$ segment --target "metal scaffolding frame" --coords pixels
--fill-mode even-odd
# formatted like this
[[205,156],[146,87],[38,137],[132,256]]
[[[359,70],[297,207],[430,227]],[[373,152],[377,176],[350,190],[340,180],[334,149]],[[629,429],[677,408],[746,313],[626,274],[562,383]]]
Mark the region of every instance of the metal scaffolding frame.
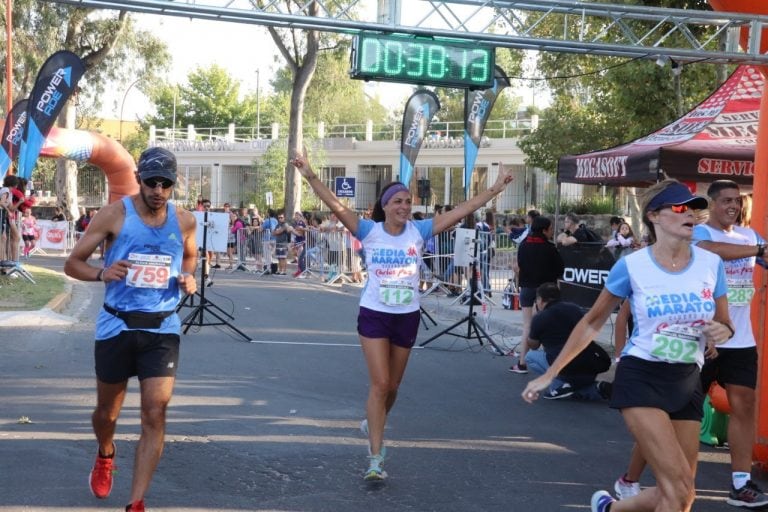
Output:
[[[486,43],[497,47],[631,58],[669,58],[682,63],[702,61],[716,63],[768,64],[768,54],[759,54],[762,32],[768,25],[768,16],[733,13],[582,2],[575,0],[443,0],[408,0],[408,16],[403,16],[400,0],[300,0],[289,4],[281,0],[44,0],[86,8],[120,10],[221,21],[354,34],[364,31],[396,32],[426,37],[444,37]],[[562,27],[560,37],[542,36],[542,27]],[[739,35],[747,34],[748,46],[745,51],[739,48]],[[313,1],[320,7],[316,17],[307,14]]]

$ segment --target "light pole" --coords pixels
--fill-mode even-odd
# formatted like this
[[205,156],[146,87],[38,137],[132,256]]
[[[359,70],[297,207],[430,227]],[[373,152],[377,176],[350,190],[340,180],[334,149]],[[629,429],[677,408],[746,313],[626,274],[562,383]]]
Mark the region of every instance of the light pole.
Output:
[[129,85],[124,94],[121,105],[119,124],[119,141],[122,145],[123,138],[122,140],[123,128],[123,113],[126,99],[129,91],[139,82],[144,78],[138,78]]
[[257,105],[256,120],[256,133],[257,139],[260,139],[260,79],[260,70],[258,67],[256,70],[257,80],[256,101]]

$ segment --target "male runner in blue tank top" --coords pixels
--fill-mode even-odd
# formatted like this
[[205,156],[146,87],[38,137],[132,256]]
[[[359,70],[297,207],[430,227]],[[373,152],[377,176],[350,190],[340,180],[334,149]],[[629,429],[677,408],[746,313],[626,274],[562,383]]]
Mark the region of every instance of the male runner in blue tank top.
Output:
[[[66,274],[82,281],[103,281],[106,285],[104,303],[96,321],[95,364],[97,379],[97,405],[91,419],[98,444],[98,453],[89,481],[92,493],[98,498],[107,498],[111,492],[115,452],[114,437],[117,421],[126,393],[128,379],[135,375],[139,377],[141,401],[141,433],[136,450],[130,502],[125,511],[144,511],[144,497],[163,450],[166,408],[171,398],[179,355],[180,321],[175,311],[182,295],[196,292],[194,273],[197,261],[196,222],[193,214],[168,203],[176,179],[176,161],[173,153],[161,148],[149,148],[142,153],[138,161],[137,178],[140,192],[101,208],[67,259],[64,268]],[[87,259],[102,242],[106,242],[105,268],[91,266]]]

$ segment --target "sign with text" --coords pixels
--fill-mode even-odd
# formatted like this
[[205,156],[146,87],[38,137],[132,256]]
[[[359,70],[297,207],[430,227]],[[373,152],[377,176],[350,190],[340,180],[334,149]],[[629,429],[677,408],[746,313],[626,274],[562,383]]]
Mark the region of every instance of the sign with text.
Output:
[[335,193],[337,197],[342,197],[355,198],[355,178],[345,177],[335,177]]

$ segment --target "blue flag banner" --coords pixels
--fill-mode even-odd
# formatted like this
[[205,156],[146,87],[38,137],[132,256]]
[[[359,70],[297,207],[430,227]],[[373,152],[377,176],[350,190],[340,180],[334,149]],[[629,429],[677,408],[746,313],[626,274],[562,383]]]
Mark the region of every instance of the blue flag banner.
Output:
[[0,142],[0,179],[4,178],[13,161],[17,158],[27,118],[27,110],[28,100],[24,99],[19,101],[13,106],[6,119],[2,134],[2,139]]
[[407,101],[403,118],[400,163],[399,181],[409,187],[416,159],[431,121],[435,114],[440,108],[439,100],[433,92],[426,90],[418,90]]
[[464,183],[465,197],[468,198],[471,179],[484,130],[491,113],[494,104],[501,91],[510,85],[510,81],[501,68],[496,65],[493,86],[487,89],[473,90],[465,90],[464,169]]
[[59,51],[50,56],[39,72],[28,102],[26,127],[19,152],[18,173],[20,177],[29,179],[47,135],[66,102],[74,91],[78,82],[85,72],[85,68],[80,58],[74,53],[67,51]]

